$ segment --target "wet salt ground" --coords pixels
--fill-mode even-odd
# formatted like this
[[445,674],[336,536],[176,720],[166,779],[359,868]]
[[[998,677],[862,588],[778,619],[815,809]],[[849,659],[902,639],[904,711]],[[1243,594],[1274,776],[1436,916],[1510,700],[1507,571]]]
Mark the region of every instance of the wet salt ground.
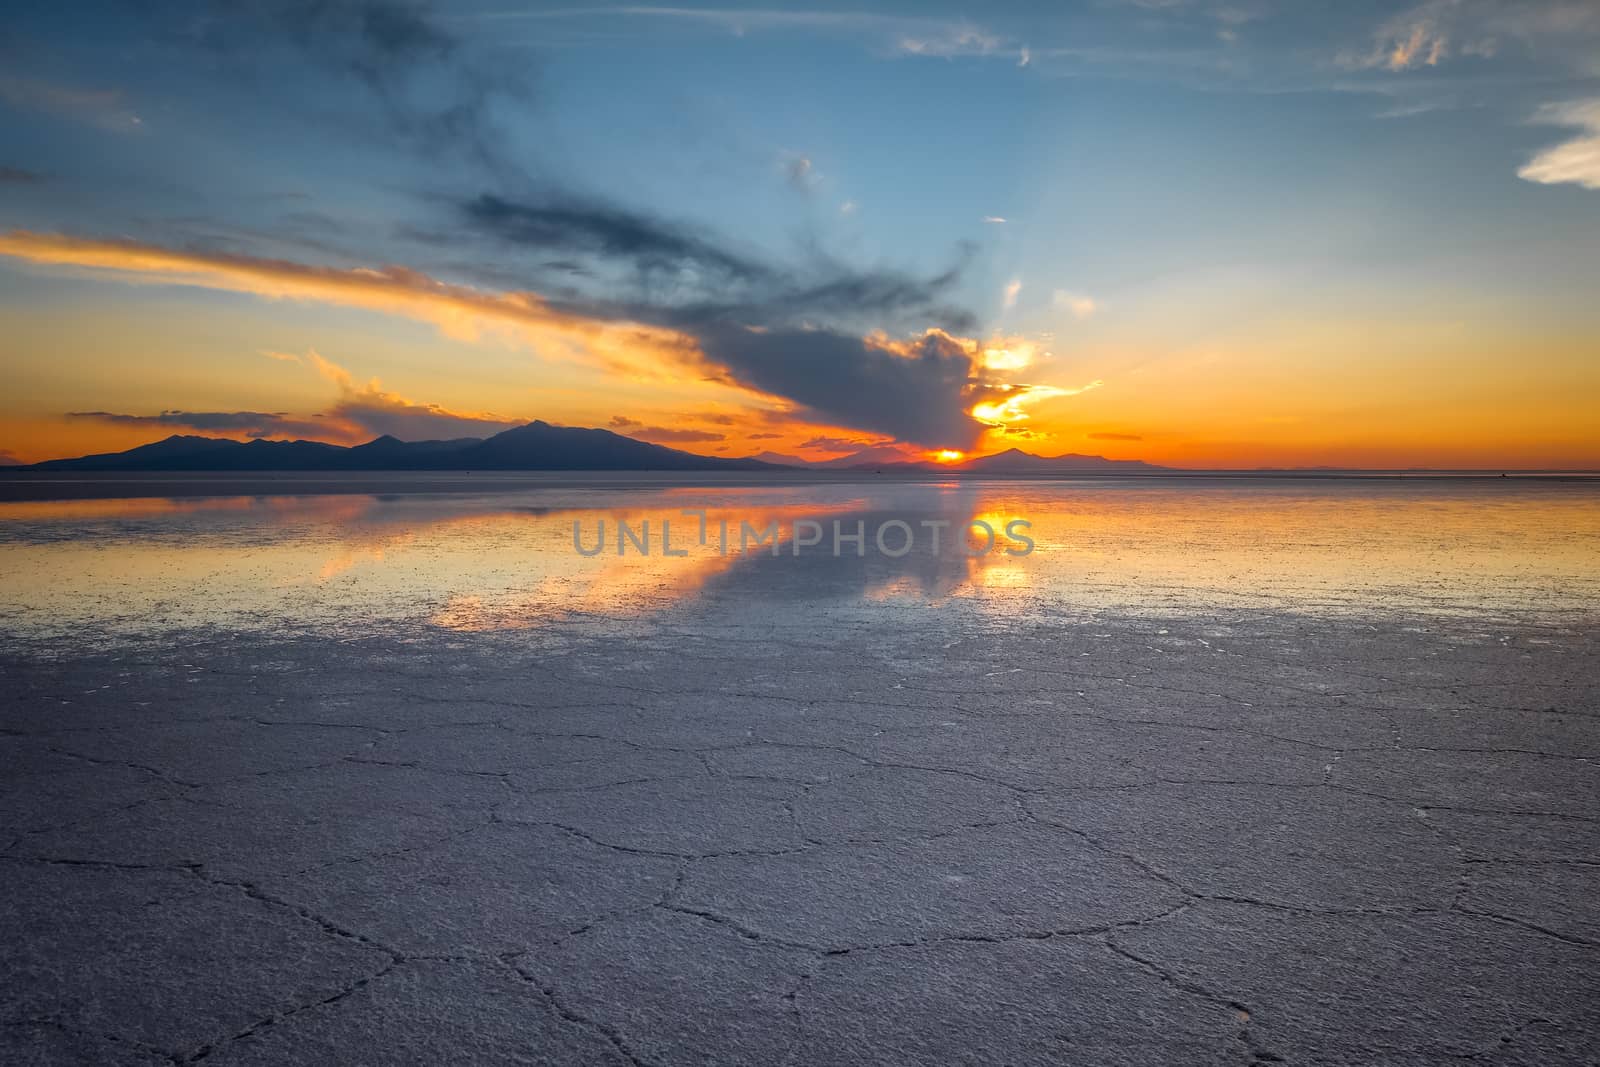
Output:
[[[205,603],[138,620],[71,599],[9,616],[0,805],[0,1060],[7,1062],[569,1062],[1592,1063],[1600,1059],[1600,722],[1593,614],[1534,611],[1530,592],[1555,575],[1580,607],[1593,576],[1546,543],[1521,545],[1475,611],[1448,570],[1389,571],[1445,596],[1432,611],[1382,610],[1368,572],[1267,589],[1268,606],[1209,595],[1192,571],[1158,584],[1125,567],[1076,600],[1042,568],[992,582],[968,563],[710,562],[689,583],[662,569],[538,572],[499,592],[471,558],[407,520],[412,536],[332,576],[358,575],[308,616],[305,586],[280,585],[222,627]],[[168,583],[241,567],[214,537],[172,541]],[[1305,548],[1259,538],[1255,576]],[[97,545],[112,554],[155,537],[136,526]],[[419,585],[379,582],[383,569],[422,568]],[[589,598],[559,606],[563,585]]]

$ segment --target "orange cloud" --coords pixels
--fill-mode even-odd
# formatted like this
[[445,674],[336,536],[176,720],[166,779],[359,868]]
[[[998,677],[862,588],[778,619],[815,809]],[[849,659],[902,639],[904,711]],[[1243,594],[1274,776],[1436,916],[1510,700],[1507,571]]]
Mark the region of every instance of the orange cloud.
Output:
[[[1020,421],[1024,404],[1073,392],[1048,386],[1007,384],[1003,379],[1049,356],[1019,337],[984,342],[934,329],[904,340],[877,333],[864,337],[796,327],[775,332],[756,326],[730,326],[697,336],[645,322],[611,320],[555,307],[534,292],[490,291],[442,282],[408,267],[334,268],[252,256],[168,248],[126,240],[102,240],[24,231],[0,233],[0,255],[31,263],[106,272],[129,282],[186,285],[277,300],[310,301],[400,316],[431,325],[447,336],[468,341],[498,336],[528,347],[544,358],[565,360],[612,375],[597,391],[641,384],[653,389],[729,388],[794,422],[891,433],[926,446],[968,448],[988,425]],[[266,353],[276,359],[300,359],[340,387],[340,401],[323,416],[349,434],[359,427],[403,437],[480,435],[510,421],[488,412],[457,412],[385,392],[375,380],[363,386],[313,352],[303,357]],[[690,444],[712,444],[711,431],[682,428],[654,433],[655,438]]]
[[117,272],[133,280],[154,281],[250,294],[266,298],[314,301],[398,315],[431,324],[448,337],[472,341],[497,332],[527,344],[544,357],[598,359],[634,374],[655,375],[667,373],[663,364],[695,360],[698,350],[693,339],[674,331],[638,323],[600,321],[553,309],[536,294],[521,292],[493,293],[442,282],[405,267],[339,269],[249,256],[175,250],[128,241],[97,240],[13,230],[0,236],[0,255],[44,265],[76,267]]

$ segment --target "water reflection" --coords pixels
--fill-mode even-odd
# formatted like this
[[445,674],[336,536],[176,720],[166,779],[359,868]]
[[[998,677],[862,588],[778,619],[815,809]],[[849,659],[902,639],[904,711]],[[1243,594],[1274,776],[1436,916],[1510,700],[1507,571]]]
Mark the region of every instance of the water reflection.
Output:
[[[761,488],[549,489],[478,495],[356,495],[107,500],[0,504],[0,627],[45,636],[86,627],[141,633],[202,625],[343,630],[384,622],[407,622],[460,631],[527,629],[566,619],[649,619],[668,612],[767,612],[959,610],[1013,619],[1093,612],[1212,613],[1257,608],[1319,612],[1590,616],[1600,605],[1600,491],[1588,484],[1404,483],[968,482],[945,484],[788,485]],[[936,553],[922,534],[928,522],[959,528],[983,519],[1001,534],[998,549],[973,556],[980,539],[947,536]],[[880,552],[871,532],[890,521],[904,522],[920,536],[903,556]],[[617,523],[654,530],[651,554],[615,549]],[[1037,550],[1022,556],[1004,553],[1006,524],[1025,518]],[[739,550],[739,524],[780,528],[778,543]],[[608,525],[606,550],[589,557],[573,550],[573,523],[580,523],[589,546],[601,521]],[[833,522],[868,533],[862,555],[847,541],[836,558],[830,545]],[[821,524],[823,543],[795,552],[796,522]],[[687,509],[704,509],[710,533],[703,545]],[[662,523],[672,522],[674,556],[659,550]],[[734,532],[724,553],[716,532],[725,521]]]

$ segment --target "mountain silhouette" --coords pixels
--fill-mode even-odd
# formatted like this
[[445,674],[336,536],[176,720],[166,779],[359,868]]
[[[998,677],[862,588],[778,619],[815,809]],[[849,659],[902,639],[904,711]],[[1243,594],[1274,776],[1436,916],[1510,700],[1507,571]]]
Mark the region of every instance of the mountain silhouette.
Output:
[[958,465],[957,469],[974,473],[993,474],[1046,474],[1084,472],[1126,471],[1131,472],[1164,470],[1164,468],[1138,460],[1115,460],[1096,455],[1069,453],[1052,457],[1037,455],[1014,448],[1002,452],[973,459]]
[[556,470],[641,470],[692,471],[784,469],[777,465],[754,460],[703,456],[628,438],[606,430],[563,427],[536,420],[486,438],[405,442],[387,434],[358,446],[347,447],[300,440],[240,442],[228,439],[179,434],[122,452],[45,461],[23,469],[91,471]]
[[872,448],[827,461],[810,461],[768,452],[745,458],[709,457],[631,438],[607,430],[557,426],[538,419],[489,437],[408,442],[387,434],[352,448],[309,441],[236,440],[192,435],[177,435],[121,452],[53,460],[7,470],[68,471],[433,471],[437,470],[570,471],[740,471],[805,469],[814,471],[929,472],[988,475],[1065,474],[1088,472],[1157,472],[1166,469],[1137,460],[1116,460],[1090,455],[1039,456],[1016,449],[948,465],[907,460],[897,449]]

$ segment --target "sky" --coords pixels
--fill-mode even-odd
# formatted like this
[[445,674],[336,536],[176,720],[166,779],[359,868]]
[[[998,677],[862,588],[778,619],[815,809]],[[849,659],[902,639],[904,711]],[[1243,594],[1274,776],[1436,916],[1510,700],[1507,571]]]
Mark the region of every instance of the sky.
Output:
[[1157,0],[688,7],[462,0],[243,0],[65,4],[20,0],[0,31],[0,460],[22,462],[131,447],[178,433],[355,443],[386,433],[410,440],[487,435],[530,419],[601,428],[709,455],[944,457],[1002,451],[1096,454],[1185,467],[1600,468],[1600,5],[1590,0],[1424,0],[1420,3]]

